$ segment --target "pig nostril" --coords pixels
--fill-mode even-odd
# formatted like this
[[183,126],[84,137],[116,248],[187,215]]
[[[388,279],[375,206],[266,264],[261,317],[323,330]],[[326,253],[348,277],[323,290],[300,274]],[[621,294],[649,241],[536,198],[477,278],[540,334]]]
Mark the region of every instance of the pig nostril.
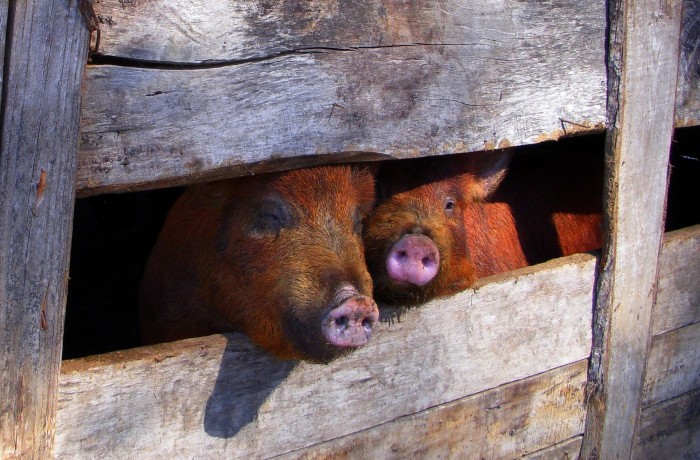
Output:
[[424,267],[429,268],[433,267],[435,264],[433,258],[429,257],[424,257],[422,260]]
[[398,251],[397,256],[398,254],[398,258],[402,259],[407,257],[407,253],[404,251]]
[[336,325],[343,329],[347,329],[349,322],[349,318],[346,316],[342,316],[335,319],[335,321]]
[[373,326],[373,322],[371,319],[367,318],[365,318],[364,320],[363,318],[362,324],[363,328],[367,330],[372,330]]

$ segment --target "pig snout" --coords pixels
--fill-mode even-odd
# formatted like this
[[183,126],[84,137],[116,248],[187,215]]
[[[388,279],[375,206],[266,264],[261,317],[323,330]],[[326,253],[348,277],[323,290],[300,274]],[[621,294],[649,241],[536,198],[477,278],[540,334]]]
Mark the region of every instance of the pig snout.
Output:
[[440,259],[439,251],[434,242],[427,236],[420,234],[408,234],[403,236],[400,240],[393,245],[386,259],[386,266],[388,275],[393,281],[406,282],[419,286],[423,286],[434,278],[438,272]]
[[334,346],[351,348],[363,346],[369,341],[374,325],[380,316],[375,300],[359,294],[347,299],[327,313],[322,320],[322,332],[328,343]]

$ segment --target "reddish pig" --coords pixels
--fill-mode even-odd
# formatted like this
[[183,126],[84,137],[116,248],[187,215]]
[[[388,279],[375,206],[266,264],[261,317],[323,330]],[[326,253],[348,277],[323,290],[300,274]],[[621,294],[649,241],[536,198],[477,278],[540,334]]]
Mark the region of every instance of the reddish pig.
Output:
[[377,179],[379,202],[368,223],[364,237],[368,265],[374,280],[376,298],[390,303],[417,304],[436,297],[449,295],[470,287],[479,278],[542,262],[551,258],[594,250],[602,246],[601,210],[602,206],[602,160],[593,156],[579,153],[531,154],[514,163],[512,171],[507,174],[512,156],[512,149],[384,163]]
[[374,204],[374,177],[368,170],[353,166],[325,166],[209,183],[188,188],[172,208],[147,263],[140,291],[140,316],[142,336],[145,343],[154,343],[229,331],[242,331],[260,346],[280,359],[302,359],[314,362],[327,362],[366,343],[378,318],[378,309],[372,297],[372,281],[366,267],[361,236],[362,222]]

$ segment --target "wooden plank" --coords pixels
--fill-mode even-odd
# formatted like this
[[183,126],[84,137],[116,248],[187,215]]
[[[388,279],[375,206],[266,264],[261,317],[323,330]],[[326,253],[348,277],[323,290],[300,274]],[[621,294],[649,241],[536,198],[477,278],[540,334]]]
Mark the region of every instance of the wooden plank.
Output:
[[639,432],[636,440],[632,459],[653,459],[668,458],[690,460],[700,458],[700,390],[696,390],[651,407],[642,411],[639,427]]
[[362,459],[371,458],[394,459],[417,458],[483,458],[496,459],[517,458],[535,450],[539,450],[582,433],[585,415],[584,402],[584,389],[586,381],[587,359],[579,362],[414,414],[356,433],[281,456],[285,459]]
[[82,81],[87,58],[88,32],[79,13],[77,3],[63,0],[34,0],[13,3],[10,11],[4,71],[2,132],[0,148],[0,308],[0,458],[50,458],[53,449],[58,381],[60,362],[74,199],[76,164]]
[[659,403],[700,387],[700,322],[695,324],[671,331],[653,338],[649,353],[644,382],[642,403],[644,408]]
[[[503,40],[505,23],[509,27],[512,20],[503,15],[503,2],[442,2],[443,6],[433,1],[402,3],[363,0],[339,7],[337,3],[315,0],[293,7],[283,4],[262,5],[251,1],[193,3],[185,0],[155,0],[147,2],[126,2],[118,0],[103,0],[94,6],[103,25],[99,60],[119,62],[154,62],[187,65],[222,63],[263,58],[292,51],[325,48],[345,49],[353,47],[393,46],[420,43],[465,43],[465,33],[472,43],[484,45],[491,40]],[[685,0],[681,38],[681,65],[679,71],[677,126],[697,125],[700,120],[700,52],[700,7],[697,0]],[[583,10],[576,24],[594,30],[604,23],[602,16],[587,16]],[[592,44],[569,40],[569,46],[589,46]],[[562,40],[568,40],[569,28],[561,28]],[[506,5],[518,14],[520,5]],[[581,4],[581,9],[590,9],[592,2]],[[584,25],[587,20],[595,21]]]
[[[547,2],[529,1],[504,3],[498,0],[462,0],[402,2],[374,1],[350,2],[337,14],[328,13],[337,3],[315,1],[299,7],[273,6],[269,12],[254,0],[232,2],[231,13],[221,14],[222,2],[202,2],[196,6],[171,7],[167,1],[123,2],[114,1],[96,4],[103,11],[102,53],[122,53],[88,69],[77,188],[81,196],[111,191],[137,190],[325,162],[391,157],[402,158],[477,150],[501,145],[530,143],[582,131],[602,131],[605,114],[604,58],[605,4],[601,0]],[[132,34],[120,42],[110,34],[118,29]],[[181,64],[158,65],[132,59],[162,60]]]
[[700,124],[700,3],[696,0],[683,0],[683,15],[680,40],[681,52],[678,77],[678,87],[676,99],[676,126],[692,126]]
[[56,452],[59,457],[70,458],[78,454],[84,458],[138,455],[142,458],[236,455],[242,457],[267,457],[302,448],[359,431],[478,392],[586,358],[590,351],[590,319],[595,261],[592,256],[579,255],[485,280],[476,289],[403,312],[386,309],[370,345],[328,365],[276,361],[255,349],[240,335],[214,336],[64,362],[61,375]]
[[[0,0],[0,65],[4,66],[5,51],[6,45],[8,12],[9,10],[8,0]],[[0,88],[2,88],[2,84],[4,80],[4,72],[0,72]],[[2,102],[2,95],[0,91],[0,105]]]
[[550,460],[554,459],[569,460],[578,460],[581,448],[583,436],[576,436],[566,441],[534,453],[521,457],[526,460]]
[[657,297],[653,310],[653,334],[657,335],[687,325],[700,322],[700,260],[700,224],[666,234],[659,258],[659,273]]
[[609,2],[610,26],[608,73],[608,127],[606,143],[606,243],[603,249],[594,320],[594,346],[591,359],[591,395],[582,454],[584,458],[629,458],[640,407],[644,365],[650,336],[651,310],[654,301],[658,258],[662,235],[668,167],[668,155],[672,133],[678,59],[681,3],[656,0],[615,0]]

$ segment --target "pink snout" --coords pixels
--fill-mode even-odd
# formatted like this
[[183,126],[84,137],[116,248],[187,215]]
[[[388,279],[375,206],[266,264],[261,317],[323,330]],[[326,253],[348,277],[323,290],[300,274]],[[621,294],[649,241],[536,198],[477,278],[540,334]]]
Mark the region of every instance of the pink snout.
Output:
[[329,344],[339,347],[359,347],[365,345],[370,339],[374,325],[379,318],[378,308],[374,300],[363,295],[355,295],[327,313],[322,322],[322,332]]
[[400,240],[393,245],[386,260],[386,266],[389,277],[394,281],[407,282],[419,286],[423,286],[434,278],[438,272],[440,259],[439,251],[434,243],[429,237],[419,234],[408,234],[403,236]]

